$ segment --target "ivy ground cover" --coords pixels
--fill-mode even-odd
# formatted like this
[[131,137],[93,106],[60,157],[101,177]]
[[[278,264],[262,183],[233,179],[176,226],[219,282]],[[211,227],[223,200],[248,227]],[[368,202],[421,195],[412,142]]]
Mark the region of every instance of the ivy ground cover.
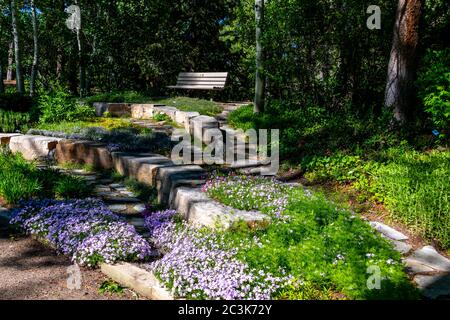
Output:
[[[236,225],[232,230],[217,232],[205,229],[195,229],[180,220],[173,211],[160,212],[147,215],[146,222],[152,234],[152,242],[163,254],[162,259],[147,265],[176,296],[198,299],[329,299],[338,298],[361,299],[405,299],[418,297],[416,291],[405,274],[400,254],[393,250],[391,244],[380,236],[365,222],[350,212],[327,201],[323,197],[311,194],[296,186],[284,185],[276,180],[257,177],[253,178],[236,176],[222,177],[211,177],[204,189],[209,195],[222,202],[240,209],[257,209],[272,216],[274,222],[265,228],[251,229],[243,225]],[[379,275],[380,285],[372,284],[374,272]]]

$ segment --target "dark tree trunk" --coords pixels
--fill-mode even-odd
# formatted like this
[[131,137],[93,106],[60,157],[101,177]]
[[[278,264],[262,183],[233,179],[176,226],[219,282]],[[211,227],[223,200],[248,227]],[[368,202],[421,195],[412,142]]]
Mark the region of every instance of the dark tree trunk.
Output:
[[255,0],[255,9],[256,31],[256,69],[255,90],[255,94],[254,109],[255,113],[263,112],[264,110],[265,99],[264,98],[265,85],[265,81],[262,70],[263,59],[264,49],[262,43],[262,39],[264,15],[264,0]]
[[392,49],[389,65],[385,101],[385,106],[393,108],[394,112],[394,117],[398,122],[403,123],[407,121],[408,117],[414,97],[414,84],[416,69],[416,49],[418,44],[419,34],[418,30],[422,4],[422,0],[399,0],[396,16]]
[[10,81],[13,80],[13,72],[14,54],[14,43],[12,40],[9,45],[8,54],[8,60],[7,75],[6,80]]
[[32,15],[33,37],[34,50],[33,55],[33,61],[30,78],[30,96],[33,97],[35,92],[35,85],[37,76],[39,60],[38,45],[38,30],[36,14],[36,9],[34,0],[31,0],[30,2],[32,10]]
[[24,93],[24,83],[22,75],[22,69],[20,53],[19,29],[18,25],[16,4],[15,0],[11,0],[11,15],[14,44],[15,57],[16,67],[16,86],[19,93],[22,94]]

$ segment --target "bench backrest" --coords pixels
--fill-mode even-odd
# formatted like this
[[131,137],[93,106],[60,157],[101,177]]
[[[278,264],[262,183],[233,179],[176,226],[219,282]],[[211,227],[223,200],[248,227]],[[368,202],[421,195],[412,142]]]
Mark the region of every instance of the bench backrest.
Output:
[[179,74],[176,87],[181,88],[192,89],[215,90],[221,90],[225,87],[227,80],[228,76],[228,72],[206,73],[183,72]]

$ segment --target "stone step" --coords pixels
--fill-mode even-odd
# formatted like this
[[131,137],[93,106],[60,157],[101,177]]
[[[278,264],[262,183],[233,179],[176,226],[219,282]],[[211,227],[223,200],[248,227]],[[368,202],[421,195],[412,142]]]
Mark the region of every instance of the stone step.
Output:
[[202,192],[201,188],[192,188],[180,187],[176,189],[174,199],[172,203],[172,209],[176,210],[189,222],[193,225],[221,229],[227,229],[237,222],[242,221],[246,222],[250,226],[267,223],[271,220],[268,216],[256,211],[243,211],[228,207],[208,198],[206,194]]
[[10,150],[14,153],[21,153],[25,159],[30,161],[46,159],[50,158],[52,156],[52,152],[58,146],[62,139],[42,136],[30,135],[18,135],[10,137],[9,146]]
[[13,133],[0,133],[0,146],[9,146],[10,140],[13,137],[21,136],[21,134]]
[[55,155],[56,161],[60,164],[68,163],[87,164],[92,166],[97,169],[104,170],[108,170],[113,168],[113,163],[111,154],[107,148],[106,144],[91,141],[73,140],[61,140],[57,147]]

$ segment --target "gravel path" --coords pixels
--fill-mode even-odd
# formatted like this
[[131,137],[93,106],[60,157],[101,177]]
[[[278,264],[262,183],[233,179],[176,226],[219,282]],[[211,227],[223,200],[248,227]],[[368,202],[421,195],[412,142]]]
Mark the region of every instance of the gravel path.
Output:
[[0,300],[127,300],[138,299],[137,295],[126,289],[123,294],[100,294],[98,288],[107,279],[99,270],[82,270],[81,290],[70,290],[67,286],[68,273],[66,269],[72,265],[69,258],[64,256],[59,256],[52,250],[32,239],[21,235],[10,229],[6,221],[0,218]]

